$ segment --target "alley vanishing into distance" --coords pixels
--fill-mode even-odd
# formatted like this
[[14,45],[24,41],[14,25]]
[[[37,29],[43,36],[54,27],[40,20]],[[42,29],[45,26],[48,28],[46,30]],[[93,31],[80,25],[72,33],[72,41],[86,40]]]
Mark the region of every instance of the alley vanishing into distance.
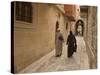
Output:
[[24,73],[31,72],[29,73],[36,72],[46,72],[50,71],[48,72],[61,71],[76,70],[84,70],[89,69],[89,64],[88,60],[89,62],[86,50],[86,48],[84,40],[82,36],[78,36],[76,37],[77,41],[77,43],[78,49],[77,47],[77,52],[73,54],[73,57],[69,58],[67,56],[67,45],[64,44],[63,47],[63,52],[61,57],[55,57],[55,50],[54,50],[38,60],[30,65],[20,72],[20,73]]
[[[12,13],[13,11],[12,20],[12,35],[15,35],[10,38],[15,40],[12,41],[11,58],[11,73],[25,73],[44,72],[65,71],[78,70],[97,69],[97,7],[95,6],[76,5],[66,4],[60,4],[44,3],[24,2],[14,1],[16,2],[12,2]],[[71,32],[74,34],[70,39],[72,42],[70,43],[73,43],[73,39],[74,39],[74,43],[75,47],[73,45],[69,45],[68,40],[70,32]],[[73,51],[74,53],[72,57],[70,58],[67,57],[69,53],[69,57],[72,53]],[[74,52],[75,50],[77,46],[77,50],[78,51]],[[74,36],[75,34],[76,38],[75,40]],[[66,40],[68,44],[67,46],[66,44]],[[57,57],[55,56],[60,56],[61,55],[61,57]],[[77,39],[77,43],[76,45],[76,41]],[[70,49],[67,50],[67,47],[68,48]]]

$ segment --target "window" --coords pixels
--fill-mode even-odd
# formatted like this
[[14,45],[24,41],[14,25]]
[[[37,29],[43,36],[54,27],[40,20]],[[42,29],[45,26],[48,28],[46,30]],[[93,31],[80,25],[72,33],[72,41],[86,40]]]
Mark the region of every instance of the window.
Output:
[[24,21],[27,22],[32,23],[32,6],[30,2],[16,2],[16,20]]

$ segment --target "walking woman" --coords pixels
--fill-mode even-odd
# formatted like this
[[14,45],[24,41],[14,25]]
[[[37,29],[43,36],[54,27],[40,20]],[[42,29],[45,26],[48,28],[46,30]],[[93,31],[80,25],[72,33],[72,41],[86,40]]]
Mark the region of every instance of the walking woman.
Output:
[[73,33],[72,32],[71,30],[70,33],[68,36],[67,42],[68,46],[68,50],[67,54],[68,52],[68,57],[72,57],[73,53],[76,52],[77,44],[76,43],[76,39]]

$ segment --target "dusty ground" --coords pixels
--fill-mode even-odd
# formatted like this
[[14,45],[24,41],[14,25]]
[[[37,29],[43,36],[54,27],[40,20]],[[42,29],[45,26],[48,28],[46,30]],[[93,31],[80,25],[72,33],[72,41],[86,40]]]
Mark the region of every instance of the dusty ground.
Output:
[[67,58],[67,45],[64,44],[63,48],[63,52],[61,57],[55,57],[55,50],[54,50],[37,61],[33,63],[20,72],[21,73],[25,73],[40,72],[46,72],[57,71],[61,71],[76,70],[80,70],[89,69],[88,57],[86,51],[85,43],[82,37],[76,37],[77,39],[77,44],[78,46],[76,54],[75,52],[72,58]]

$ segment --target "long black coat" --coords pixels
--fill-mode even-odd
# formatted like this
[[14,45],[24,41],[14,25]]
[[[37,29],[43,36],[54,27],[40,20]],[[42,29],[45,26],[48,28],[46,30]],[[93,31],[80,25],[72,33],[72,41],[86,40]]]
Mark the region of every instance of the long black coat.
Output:
[[71,33],[68,37],[67,41],[68,47],[68,57],[71,57],[73,54],[73,52],[76,52],[77,47],[76,40],[75,36],[72,34]]

